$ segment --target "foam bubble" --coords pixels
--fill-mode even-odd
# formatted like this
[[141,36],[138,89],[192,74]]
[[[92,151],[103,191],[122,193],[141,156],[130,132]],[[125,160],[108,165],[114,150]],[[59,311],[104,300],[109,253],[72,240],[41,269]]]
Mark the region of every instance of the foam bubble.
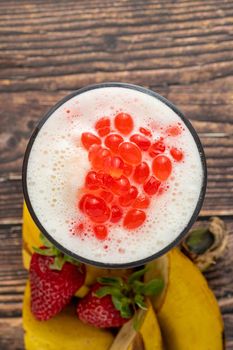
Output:
[[[28,190],[32,206],[40,222],[53,238],[67,249],[87,259],[105,263],[127,263],[145,258],[161,250],[174,240],[185,227],[189,221],[196,206],[200,193],[203,175],[200,157],[198,150],[192,136],[187,128],[177,115],[167,106],[160,101],[143,93],[129,89],[115,87],[92,90],[74,97],[58,108],[42,127],[33,145],[29,159],[27,179]],[[147,212],[147,219],[143,226],[133,231],[127,231],[123,229],[121,224],[111,225],[109,238],[103,242],[93,237],[92,229],[83,216],[77,209],[77,202],[89,164],[87,153],[80,144],[80,137],[82,132],[87,131],[93,132],[93,126],[98,118],[106,115],[113,118],[120,110],[129,113],[133,116],[136,132],[141,126],[153,128],[153,137],[158,138],[168,126],[179,121],[183,131],[179,137],[171,137],[166,140],[168,144],[183,150],[185,155],[184,161],[174,166],[172,175],[167,183],[168,188],[162,195],[154,197],[151,201],[151,205]],[[84,222],[86,235],[72,235],[70,231],[73,223]]]

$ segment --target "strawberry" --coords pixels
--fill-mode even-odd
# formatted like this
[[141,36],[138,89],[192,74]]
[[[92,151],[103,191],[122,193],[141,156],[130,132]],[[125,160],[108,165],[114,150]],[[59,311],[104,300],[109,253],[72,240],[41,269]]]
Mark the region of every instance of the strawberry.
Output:
[[85,323],[87,323],[96,327],[102,328],[115,327],[119,327],[129,320],[127,318],[123,318],[118,310],[113,306],[111,295],[107,295],[101,298],[95,295],[95,292],[100,289],[101,285],[97,281],[92,287],[88,294],[79,302],[77,310],[78,315],[79,319]]
[[29,273],[30,284],[31,288],[31,311],[37,319],[43,321],[49,319],[61,311],[70,301],[75,292],[84,284],[85,276],[85,269],[84,265],[79,265],[69,262],[72,260],[64,255],[49,243],[49,247],[43,247],[39,249],[35,249],[37,252],[32,255]]
[[146,283],[142,282],[141,279],[147,269],[142,269],[131,274],[127,280],[120,277],[104,277],[96,279],[98,282],[94,284],[89,292],[79,303],[77,307],[77,314],[80,320],[93,326],[101,328],[116,327],[120,327],[131,318],[133,317],[138,308],[146,309],[146,297],[160,293],[163,288],[163,281],[159,278],[154,279]]

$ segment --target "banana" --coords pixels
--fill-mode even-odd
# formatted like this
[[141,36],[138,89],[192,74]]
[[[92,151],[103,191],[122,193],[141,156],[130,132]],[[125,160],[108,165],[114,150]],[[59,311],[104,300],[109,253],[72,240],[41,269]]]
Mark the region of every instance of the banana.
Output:
[[24,201],[23,210],[23,225],[22,229],[23,239],[23,249],[22,253],[23,259],[23,264],[26,269],[29,269],[30,263],[30,258],[33,252],[33,247],[37,247],[41,246],[40,235],[40,231],[39,229],[34,222],[29,212],[25,202]]
[[25,350],[75,350],[73,349],[88,350],[92,349],[99,350],[108,350],[112,343],[114,338],[112,334],[108,331],[97,328],[87,325],[80,321],[75,313],[75,308],[72,306],[67,307],[59,314],[50,320],[42,322],[35,319],[30,310],[30,287],[28,282],[26,286],[23,304],[23,325],[25,333],[24,337],[25,343]]
[[138,331],[136,332],[133,326],[133,319],[126,323],[121,329],[117,335],[112,345],[109,350],[163,350],[162,339],[161,334],[157,318],[152,305],[149,300],[147,302],[148,306],[147,310],[140,310],[138,316],[140,325]]
[[159,323],[161,328],[166,350],[223,350],[223,324],[220,311],[217,302],[204,277],[194,264],[176,248],[164,256],[148,264],[149,269],[144,279],[148,280],[162,274],[167,284],[163,294],[159,298],[154,298],[152,302],[156,310]]

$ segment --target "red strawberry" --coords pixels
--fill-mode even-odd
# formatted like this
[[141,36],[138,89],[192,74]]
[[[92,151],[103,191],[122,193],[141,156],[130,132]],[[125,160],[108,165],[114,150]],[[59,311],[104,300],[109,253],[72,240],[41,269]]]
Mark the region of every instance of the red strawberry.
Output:
[[131,274],[127,279],[119,277],[101,277],[96,280],[100,283],[95,283],[88,294],[79,303],[77,309],[77,313],[80,320],[93,326],[102,328],[113,327],[120,327],[132,317],[138,308],[147,309],[146,300],[148,296],[156,295],[162,291],[164,285],[162,279],[158,278],[153,279],[145,283],[146,282],[141,281],[147,269],[145,267],[144,269],[138,270]]
[[55,256],[45,256],[46,248],[43,248],[42,255],[35,252],[32,256],[29,275],[31,288],[31,311],[38,320],[47,320],[49,319],[61,311],[70,301],[75,292],[83,285],[85,278],[85,267],[82,265],[78,266],[69,262],[66,262],[60,266],[60,270],[56,270],[50,265],[55,264]]
[[80,320],[84,322],[100,328],[115,327],[119,327],[129,320],[127,318],[123,318],[120,313],[113,304],[111,295],[106,295],[100,298],[100,297],[95,296],[95,292],[102,287],[100,283],[95,283],[92,287],[88,294],[79,302],[77,309],[77,313]]

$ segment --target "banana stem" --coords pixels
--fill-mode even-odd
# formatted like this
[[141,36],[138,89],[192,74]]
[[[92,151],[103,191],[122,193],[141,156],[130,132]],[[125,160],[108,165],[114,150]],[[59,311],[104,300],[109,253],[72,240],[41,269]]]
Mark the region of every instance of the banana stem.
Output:
[[215,263],[216,259],[217,259],[223,255],[227,247],[228,241],[228,234],[225,223],[220,218],[216,217],[211,217],[206,227],[200,227],[189,232],[188,236],[186,237],[181,246],[183,251],[197,266],[201,271],[205,270],[210,266]]

